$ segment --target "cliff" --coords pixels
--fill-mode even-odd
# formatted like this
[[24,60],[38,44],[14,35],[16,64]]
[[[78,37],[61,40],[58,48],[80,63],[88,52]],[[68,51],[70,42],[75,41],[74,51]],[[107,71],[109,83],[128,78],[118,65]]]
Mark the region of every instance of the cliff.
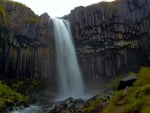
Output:
[[54,73],[53,55],[54,51],[53,46],[52,31],[49,23],[50,19],[50,16],[46,13],[45,13],[40,16],[35,15],[33,11],[31,9],[24,5],[17,2],[14,2],[5,0],[1,0],[0,3],[0,46],[1,50],[0,55],[0,74],[7,78],[18,77],[24,78],[25,77],[34,77],[38,76],[38,77],[42,76],[44,77],[49,75],[50,72],[50,74]]
[[[130,71],[134,71],[138,70],[142,66],[150,66],[150,32],[150,0],[117,0],[109,3],[103,2],[85,7],[80,6],[74,9],[67,15],[62,17],[69,20],[71,25],[72,31],[81,69],[84,77],[89,78],[95,78],[103,76],[114,76],[126,73]],[[46,12],[40,16],[35,15],[33,11],[25,5],[15,2],[4,0],[0,0],[0,67],[0,73],[6,77],[5,75],[10,76],[10,78],[14,76],[21,77],[53,77],[56,71],[55,66],[55,51],[54,44],[53,27],[50,16]]]
[[149,30],[150,32],[150,21],[149,23],[150,15],[150,1],[146,0],[117,0],[113,2],[103,2],[85,7],[80,6],[72,10],[70,14],[63,17],[70,21],[75,42],[78,54],[80,60],[80,64],[82,71],[87,77],[92,78],[90,77],[96,78],[102,76],[113,76],[122,74],[126,73],[130,71],[134,71],[138,70],[140,66],[150,66],[150,38],[149,40],[150,35]]

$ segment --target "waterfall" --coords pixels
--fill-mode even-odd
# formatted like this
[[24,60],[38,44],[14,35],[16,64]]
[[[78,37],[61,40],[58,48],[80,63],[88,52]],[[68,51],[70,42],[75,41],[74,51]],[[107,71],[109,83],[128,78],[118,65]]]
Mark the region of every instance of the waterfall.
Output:
[[58,82],[57,80],[59,97],[63,99],[68,97],[79,98],[83,97],[84,96],[83,93],[84,91],[82,78],[78,63],[76,54],[75,49],[73,44],[71,31],[69,23],[67,20],[59,19],[52,19],[54,25],[55,43],[56,48],[57,64],[57,68]]

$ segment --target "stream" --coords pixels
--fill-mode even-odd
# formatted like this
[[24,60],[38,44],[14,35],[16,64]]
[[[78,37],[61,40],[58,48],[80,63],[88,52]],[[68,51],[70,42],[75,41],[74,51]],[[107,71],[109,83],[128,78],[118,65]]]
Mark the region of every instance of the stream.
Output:
[[27,107],[25,108],[12,111],[9,113],[42,113],[43,112],[42,107],[35,105],[30,105],[30,107]]

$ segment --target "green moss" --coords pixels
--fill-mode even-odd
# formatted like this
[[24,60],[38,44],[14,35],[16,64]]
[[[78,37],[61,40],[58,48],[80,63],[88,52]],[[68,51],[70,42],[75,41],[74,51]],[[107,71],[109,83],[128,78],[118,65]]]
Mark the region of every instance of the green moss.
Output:
[[[103,111],[99,113],[150,113],[150,81],[150,67],[142,67],[138,74],[137,72],[136,75],[137,75],[137,79],[132,87],[130,87],[120,91],[115,91],[112,98],[109,100],[107,105],[103,110]],[[95,99],[90,101],[87,105],[82,108],[82,113],[95,113],[95,111],[96,109],[96,113],[98,113],[97,109],[102,109],[98,107],[104,102],[101,97],[103,96],[99,96]],[[126,77],[134,73],[130,73],[124,76],[118,77],[113,81],[118,83],[121,79],[121,78],[126,76]]]
[[37,83],[38,85],[38,80],[31,80],[27,79],[25,80],[20,80],[12,84],[12,88],[16,90],[17,91],[21,92],[25,94],[28,94],[31,90],[36,89]]
[[2,6],[1,4],[0,7],[0,18],[2,18],[2,20],[4,24],[4,25],[8,25],[8,21],[6,12]]
[[143,113],[150,113],[150,107],[145,107],[147,108],[142,108],[144,109],[140,112]]
[[107,5],[106,9],[106,13],[112,12],[113,13],[119,12],[118,11],[118,7],[116,3],[114,2],[109,2]]
[[106,86],[106,88],[116,90],[119,84],[120,80],[131,75],[135,75],[137,73],[130,72],[129,73],[122,75],[117,76],[111,80],[110,81]]
[[139,73],[138,74],[138,78],[135,83],[134,86],[127,89],[120,91],[116,91],[118,92],[114,93],[113,97],[110,101],[108,105],[103,111],[102,113],[149,113],[150,109],[149,107],[150,105],[150,73],[150,68],[148,67],[142,67]]
[[20,105],[27,102],[28,101],[28,97],[25,96],[17,92],[16,92],[9,87],[1,81],[0,82],[0,111],[6,108],[8,104],[9,105],[13,106]]
[[0,54],[2,52],[2,48],[0,48]]
[[4,107],[6,107],[5,100],[4,98],[0,98],[0,109]]
[[36,78],[32,79],[25,79],[19,80],[12,84],[12,88],[15,89],[15,90],[20,92],[24,94],[28,94],[33,91],[39,91],[47,89],[51,89],[51,85],[52,86],[49,80],[42,79]]
[[27,7],[25,4],[15,1],[9,0],[0,0],[0,2],[11,3],[15,4],[20,6]]
[[150,84],[150,68],[148,67],[142,67],[138,75],[138,79],[135,83],[136,86],[142,86],[140,85]]
[[94,112],[92,111],[96,109],[95,108],[104,100],[100,97],[102,96],[97,96],[96,99],[95,99],[91,101],[90,101],[88,105],[82,108],[82,113],[91,113]]
[[26,23],[24,24],[29,23],[35,23],[37,21],[37,17],[33,16],[29,16],[31,17],[28,17],[24,19],[23,18],[23,23]]

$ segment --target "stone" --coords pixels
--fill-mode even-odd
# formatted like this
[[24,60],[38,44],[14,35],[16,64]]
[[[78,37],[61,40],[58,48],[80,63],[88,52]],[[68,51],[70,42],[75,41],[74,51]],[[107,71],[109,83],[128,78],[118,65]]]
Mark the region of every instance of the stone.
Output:
[[67,104],[69,104],[67,103],[73,102],[76,100],[71,97],[70,97],[68,98],[63,102]]
[[[88,78],[92,78],[98,72],[98,77],[101,76],[111,77],[122,74],[127,73],[130,71],[136,71],[142,66],[146,65],[150,65],[149,59],[148,58],[150,49],[144,45],[150,45],[149,40],[150,34],[148,34],[150,29],[145,26],[149,24],[149,13],[150,1],[146,0],[138,0],[135,4],[134,0],[116,0],[112,2],[102,2],[84,7],[78,7],[74,9],[66,16],[64,18],[70,21],[74,39],[77,49],[77,51],[83,75]],[[144,35],[148,35],[145,41],[142,39],[145,39]],[[147,23],[144,25],[143,19]],[[141,28],[142,25],[145,28]],[[144,48],[142,49],[139,48]]]
[[[150,65],[149,57],[149,53],[150,49],[148,45],[150,45],[149,37],[150,37],[149,31],[150,31],[149,23],[150,1],[148,0],[139,0],[134,4],[134,0],[130,0],[130,2],[127,0],[118,0],[109,3],[107,2],[102,2],[84,7],[80,6],[74,9],[67,15],[61,18],[69,19],[70,24],[72,29],[73,38],[76,48],[78,57],[80,64],[81,70],[85,78],[95,78],[96,80],[102,76],[107,77],[113,77],[126,73],[130,71],[137,71],[140,67],[145,65],[148,66]],[[29,8],[27,6],[16,4],[12,2],[7,3],[7,2],[0,1],[2,5],[7,16],[8,26],[4,25],[2,17],[0,17],[0,33],[2,37],[8,37],[1,41],[0,45],[6,46],[2,49],[6,50],[1,54],[0,64],[1,68],[0,73],[12,76],[13,75],[20,75],[24,77],[35,77],[39,76],[46,77],[51,74],[50,78],[55,80],[54,76],[56,75],[55,68],[56,63],[55,60],[55,56],[53,24],[49,15],[45,13],[39,16],[37,15]],[[5,44],[2,42],[7,42]]]
[[82,99],[77,99],[76,98],[75,103],[84,103],[84,100]]
[[125,89],[127,87],[131,87],[137,78],[138,77],[134,74],[133,74],[129,76],[125,78],[124,78],[120,81],[117,89],[120,90]]
[[82,109],[80,108],[84,107],[84,103],[75,103],[75,109]]

